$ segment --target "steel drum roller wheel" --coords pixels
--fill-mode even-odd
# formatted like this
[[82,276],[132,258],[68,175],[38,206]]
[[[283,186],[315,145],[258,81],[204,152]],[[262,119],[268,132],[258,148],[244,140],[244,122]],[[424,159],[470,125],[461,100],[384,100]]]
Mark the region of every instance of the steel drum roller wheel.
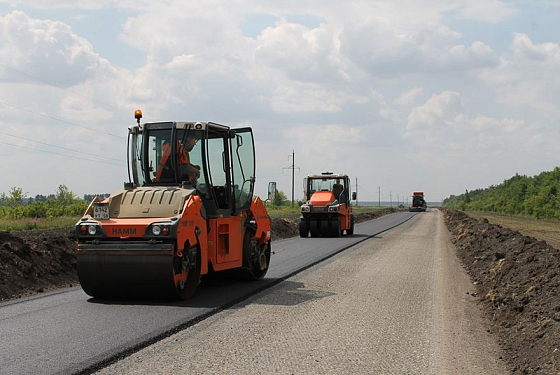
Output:
[[176,293],[180,299],[189,299],[195,294],[200,282],[201,266],[201,261],[200,250],[198,246],[190,249],[184,254],[184,258],[174,257],[174,265],[173,269]]
[[77,265],[78,277],[83,290],[89,295],[96,298],[163,298],[178,298],[174,280],[174,256],[170,254],[154,255],[131,255],[124,252],[114,254],[77,254]]
[[247,230],[244,237],[243,244],[243,266],[246,270],[247,275],[249,280],[259,280],[263,278],[267,272],[269,267],[271,255],[271,249],[270,242],[261,244],[257,241],[251,241],[251,237],[253,236],[253,231]]

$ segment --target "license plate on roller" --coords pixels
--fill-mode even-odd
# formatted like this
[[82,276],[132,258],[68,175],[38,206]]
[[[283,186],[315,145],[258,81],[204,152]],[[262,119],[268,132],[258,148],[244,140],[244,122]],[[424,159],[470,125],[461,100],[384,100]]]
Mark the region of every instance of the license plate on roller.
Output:
[[97,205],[93,207],[94,219],[99,220],[108,220],[109,218],[109,206],[107,205]]

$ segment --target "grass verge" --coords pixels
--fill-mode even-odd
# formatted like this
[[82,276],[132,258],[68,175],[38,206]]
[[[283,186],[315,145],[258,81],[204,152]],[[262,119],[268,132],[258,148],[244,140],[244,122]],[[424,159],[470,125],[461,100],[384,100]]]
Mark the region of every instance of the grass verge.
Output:
[[16,220],[10,219],[0,219],[0,231],[17,231],[37,229],[66,228],[71,228],[77,223],[81,216],[72,216],[70,217],[42,218],[25,218]]
[[[77,223],[81,216],[73,216],[71,217],[41,218],[25,218],[17,220],[7,219],[0,219],[0,231],[16,231],[38,229],[67,228],[71,228]],[[292,208],[288,206],[275,207],[271,205],[267,205],[267,210],[271,218],[298,218],[300,215],[300,208],[296,207]],[[353,206],[353,212],[356,213],[375,212],[388,207],[389,206]]]

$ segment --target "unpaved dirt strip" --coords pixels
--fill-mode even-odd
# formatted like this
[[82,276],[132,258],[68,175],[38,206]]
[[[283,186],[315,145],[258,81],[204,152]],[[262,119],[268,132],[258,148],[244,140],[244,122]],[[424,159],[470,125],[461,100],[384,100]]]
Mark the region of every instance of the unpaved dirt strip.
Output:
[[508,372],[499,358],[500,352],[473,297],[474,288],[454,254],[454,249],[439,212],[433,211],[418,215],[407,223],[304,272],[232,308],[217,314],[181,332],[142,350],[98,372],[105,374],[375,374],[504,374]]

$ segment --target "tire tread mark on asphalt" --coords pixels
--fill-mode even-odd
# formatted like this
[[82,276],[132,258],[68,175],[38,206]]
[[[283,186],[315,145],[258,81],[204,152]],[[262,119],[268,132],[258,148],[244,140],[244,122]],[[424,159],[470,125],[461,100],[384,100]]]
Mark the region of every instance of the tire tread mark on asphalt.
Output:
[[99,370],[109,366],[145,348],[192,326],[255,295],[280,283],[338,254],[365,241],[405,223],[418,214],[414,214],[399,223],[370,235],[367,235],[357,242],[348,245],[332,253],[290,273],[282,277],[276,278],[272,281],[239,297],[179,325],[142,342],[138,343],[107,358],[75,373],[79,375],[87,375],[92,374]]

